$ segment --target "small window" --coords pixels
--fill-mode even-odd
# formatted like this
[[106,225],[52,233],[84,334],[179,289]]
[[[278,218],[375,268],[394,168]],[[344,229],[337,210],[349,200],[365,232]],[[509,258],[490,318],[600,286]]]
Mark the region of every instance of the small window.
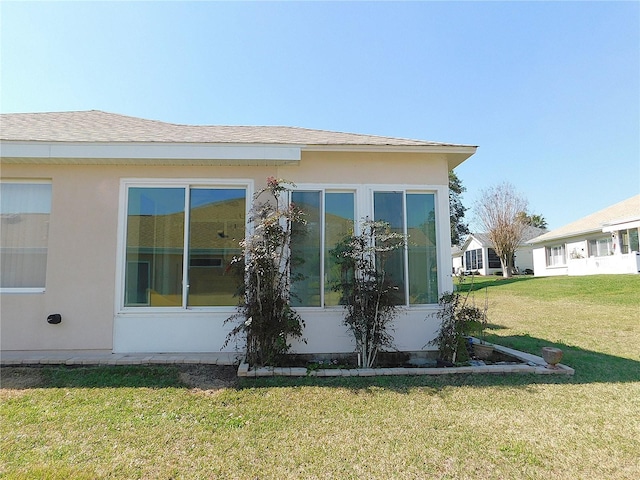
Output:
[[562,266],[566,265],[565,245],[559,245],[546,248],[547,260],[547,266],[552,267],[558,266]]
[[51,184],[47,182],[32,183],[26,182],[7,182],[0,183],[0,218],[1,224],[0,259],[1,269],[0,288],[4,291],[44,291],[46,274],[49,220],[51,208]]
[[610,235],[597,239],[593,239],[588,241],[589,255],[592,256],[598,257],[603,256],[607,256],[613,254],[613,243],[612,239]]

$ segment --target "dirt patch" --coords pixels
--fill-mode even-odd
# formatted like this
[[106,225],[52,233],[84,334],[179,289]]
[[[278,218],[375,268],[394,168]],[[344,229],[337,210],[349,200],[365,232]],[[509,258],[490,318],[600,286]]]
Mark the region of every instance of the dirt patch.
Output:
[[[237,380],[237,366],[201,365],[186,365],[179,365],[179,380],[189,388],[206,391],[217,391],[221,389],[234,387]],[[0,368],[0,389],[7,390],[23,390],[42,387],[45,387],[45,376],[43,375],[41,367],[25,366],[19,366],[15,367],[4,367]]]
[[0,370],[0,389],[24,390],[23,389],[37,388],[43,385],[44,380],[41,369],[30,367],[2,367]]
[[202,365],[182,365],[180,369],[179,379],[190,388],[197,390],[208,391],[217,391],[226,388],[230,388],[234,387],[237,381],[237,366]]

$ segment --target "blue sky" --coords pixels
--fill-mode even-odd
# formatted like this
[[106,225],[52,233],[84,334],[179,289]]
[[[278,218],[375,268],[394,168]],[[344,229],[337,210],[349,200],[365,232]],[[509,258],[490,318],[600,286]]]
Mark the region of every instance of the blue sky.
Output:
[[552,229],[640,193],[640,2],[87,2],[1,2],[0,7],[0,109],[3,113],[94,109],[177,123],[204,124],[285,125],[477,145],[479,151],[456,170],[467,190],[462,201],[470,209],[483,188],[508,180],[529,200],[530,212],[544,215]]

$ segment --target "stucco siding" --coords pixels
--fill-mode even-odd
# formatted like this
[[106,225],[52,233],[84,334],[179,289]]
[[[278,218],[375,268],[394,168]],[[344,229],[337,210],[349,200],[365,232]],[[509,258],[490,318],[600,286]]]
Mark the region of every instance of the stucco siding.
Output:
[[[234,307],[220,308],[210,312],[152,313],[123,312],[119,305],[118,291],[122,260],[118,255],[122,218],[122,179],[252,179],[255,191],[264,187],[269,176],[288,179],[296,183],[371,185],[393,184],[437,187],[438,243],[439,291],[451,290],[447,187],[447,160],[441,154],[313,152],[304,152],[297,166],[190,166],[66,165],[10,164],[2,167],[2,179],[49,179],[52,185],[52,195],[48,245],[46,284],[44,293],[1,294],[1,350],[110,350],[118,352],[218,352],[231,326],[223,321],[236,311]],[[343,324],[340,310],[309,310],[302,312],[307,325],[304,335],[309,342],[297,344],[296,349],[301,352],[320,352],[353,351],[352,341]],[[398,349],[421,351],[437,331],[437,322],[431,316],[435,306],[407,310],[396,322],[395,335]],[[52,312],[62,314],[62,323],[52,326],[45,321]],[[233,351],[236,346],[232,343],[224,350]]]

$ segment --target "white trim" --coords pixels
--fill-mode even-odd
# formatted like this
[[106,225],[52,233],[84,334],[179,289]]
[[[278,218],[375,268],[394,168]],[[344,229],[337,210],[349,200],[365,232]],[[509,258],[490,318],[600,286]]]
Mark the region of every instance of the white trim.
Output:
[[[98,143],[0,142],[0,155],[3,159],[3,163],[22,163],[21,159],[40,159],[39,163],[86,163],[109,164],[136,164],[138,160],[172,160],[179,164],[190,164],[190,161],[198,160],[216,164],[220,161],[238,164],[261,161],[269,164],[298,163],[301,158],[301,147],[293,145],[250,144],[246,145],[239,144],[147,143]],[[41,161],[54,159],[58,161]]]
[[629,221],[623,223],[613,224],[603,227],[602,232],[608,233],[622,230],[626,230],[636,228],[640,228],[640,220],[635,220]]
[[24,294],[45,293],[45,287],[5,287],[0,289],[0,294]]

